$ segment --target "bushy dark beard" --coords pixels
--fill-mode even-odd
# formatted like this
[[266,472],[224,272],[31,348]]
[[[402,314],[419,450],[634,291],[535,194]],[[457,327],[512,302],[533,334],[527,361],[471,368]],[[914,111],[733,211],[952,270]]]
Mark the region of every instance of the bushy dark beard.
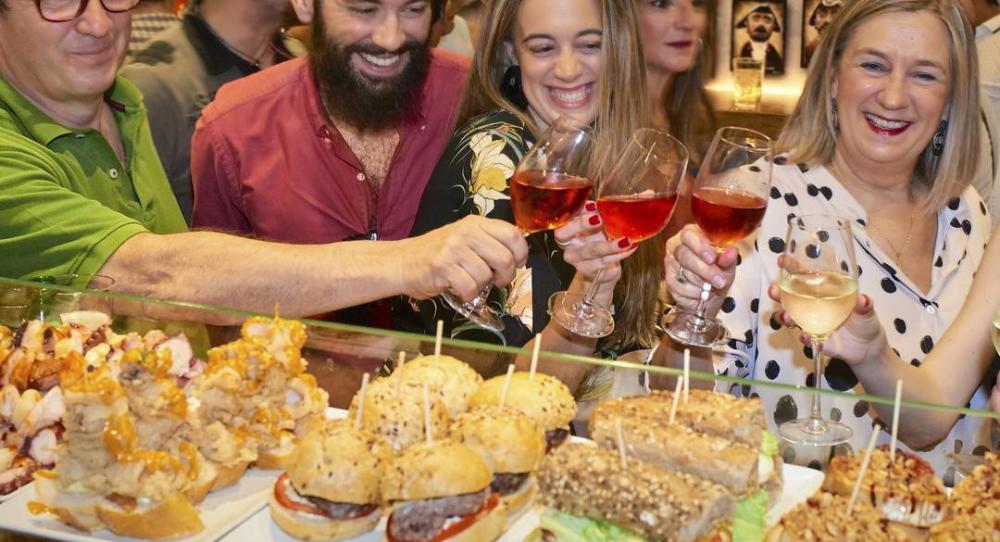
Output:
[[[431,57],[429,48],[426,43],[408,40],[397,51],[387,51],[371,43],[359,43],[343,46],[331,41],[327,35],[321,13],[317,13],[314,20],[313,37],[313,49],[309,58],[310,66],[319,86],[319,91],[330,114],[335,118],[346,122],[360,131],[379,130],[398,126],[416,114],[423,91],[423,85],[429,71]],[[405,67],[399,75],[386,79],[372,79],[354,69],[350,62],[353,53],[382,54],[408,54]]]

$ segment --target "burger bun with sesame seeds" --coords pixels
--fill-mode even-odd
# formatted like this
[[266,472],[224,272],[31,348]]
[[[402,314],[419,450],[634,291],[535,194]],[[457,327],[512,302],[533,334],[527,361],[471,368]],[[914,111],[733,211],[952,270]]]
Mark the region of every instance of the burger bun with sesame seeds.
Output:
[[288,463],[288,471],[277,480],[268,500],[272,517],[279,527],[293,537],[306,540],[340,540],[353,537],[376,528],[382,516],[380,489],[381,480],[391,454],[389,448],[371,433],[357,429],[345,419],[318,428],[305,436],[292,454]]
[[439,390],[450,417],[454,418],[466,410],[472,395],[476,392],[484,379],[467,364],[451,356],[443,355],[427,355],[418,357],[406,363],[393,372],[391,378],[398,381],[419,386],[426,384],[432,389]]
[[[527,372],[516,372],[512,374],[504,405],[523,412],[545,431],[546,446],[550,450],[558,446],[569,437],[569,425],[576,415],[576,404],[572,394],[565,384],[555,377],[541,373],[532,376]],[[504,375],[487,380],[472,397],[469,406],[499,405],[506,377]]]

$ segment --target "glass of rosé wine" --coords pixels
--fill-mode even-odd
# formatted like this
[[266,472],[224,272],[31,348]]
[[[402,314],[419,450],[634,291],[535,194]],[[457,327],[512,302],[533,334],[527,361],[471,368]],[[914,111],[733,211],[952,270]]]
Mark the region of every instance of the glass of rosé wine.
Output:
[[[772,165],[771,161],[772,141],[765,135],[752,130],[736,127],[724,127],[717,130],[693,185],[691,209],[695,221],[719,254],[753,232],[760,224],[766,209],[771,182]],[[726,338],[725,328],[719,321],[706,315],[706,305],[712,291],[711,283],[704,282],[698,308],[694,312],[678,309],[673,310],[673,319],[664,331],[673,339],[683,344],[700,347],[709,347]]]
[[[560,118],[551,124],[517,166],[512,178],[510,192],[515,224],[525,235],[559,228],[571,220],[585,204],[593,189],[593,181],[588,178],[591,158],[592,136],[590,129],[570,119]],[[487,302],[492,286],[487,284],[472,301],[465,302],[449,292],[441,295],[451,307],[482,328],[498,332],[504,330],[504,323],[497,313],[488,306]]]
[[[606,236],[610,239],[628,238],[633,245],[659,234],[670,220],[677,200],[677,188],[685,173],[688,161],[688,151],[678,140],[661,130],[645,128],[635,131],[623,154],[617,157],[609,157],[609,168],[599,168],[597,206]],[[549,299],[549,310],[554,321],[573,333],[584,337],[599,338],[609,335],[614,329],[613,314],[594,300],[602,271],[599,272],[585,294],[557,292]]]

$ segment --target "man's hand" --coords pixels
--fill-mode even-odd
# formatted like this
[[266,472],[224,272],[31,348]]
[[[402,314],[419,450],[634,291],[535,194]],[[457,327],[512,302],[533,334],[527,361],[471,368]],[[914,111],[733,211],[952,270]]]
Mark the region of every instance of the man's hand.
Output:
[[464,300],[472,300],[486,284],[506,285],[513,279],[517,268],[523,265],[527,257],[528,247],[523,235],[514,225],[503,221],[472,215],[417,237],[401,241],[400,272],[403,294],[419,299],[426,299],[448,291],[455,293]]
[[[695,224],[689,224],[667,241],[664,263],[667,286],[675,304],[682,308],[693,311],[697,308],[705,281],[713,285],[713,290],[708,302],[707,315],[714,316],[720,308],[726,292],[734,281],[737,256],[737,251],[733,246],[719,254]],[[684,273],[682,278],[678,273]]]

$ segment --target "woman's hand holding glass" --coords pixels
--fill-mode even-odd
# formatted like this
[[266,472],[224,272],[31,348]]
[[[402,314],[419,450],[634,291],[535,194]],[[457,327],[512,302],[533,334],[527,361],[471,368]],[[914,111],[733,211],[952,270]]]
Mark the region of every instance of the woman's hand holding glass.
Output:
[[627,238],[609,240],[604,232],[603,225],[595,202],[590,201],[570,223],[554,231],[556,241],[563,249],[563,259],[576,269],[576,276],[567,290],[582,295],[597,281],[598,282],[595,300],[604,306],[611,302],[615,286],[622,275],[622,271],[620,262],[632,254],[638,245],[629,242]]
[[719,253],[697,225],[689,224],[668,240],[664,264],[667,286],[675,305],[685,310],[693,312],[699,307],[703,293],[702,283],[710,283],[713,287],[706,302],[705,315],[710,318],[714,318],[735,278],[738,250],[733,246]]

